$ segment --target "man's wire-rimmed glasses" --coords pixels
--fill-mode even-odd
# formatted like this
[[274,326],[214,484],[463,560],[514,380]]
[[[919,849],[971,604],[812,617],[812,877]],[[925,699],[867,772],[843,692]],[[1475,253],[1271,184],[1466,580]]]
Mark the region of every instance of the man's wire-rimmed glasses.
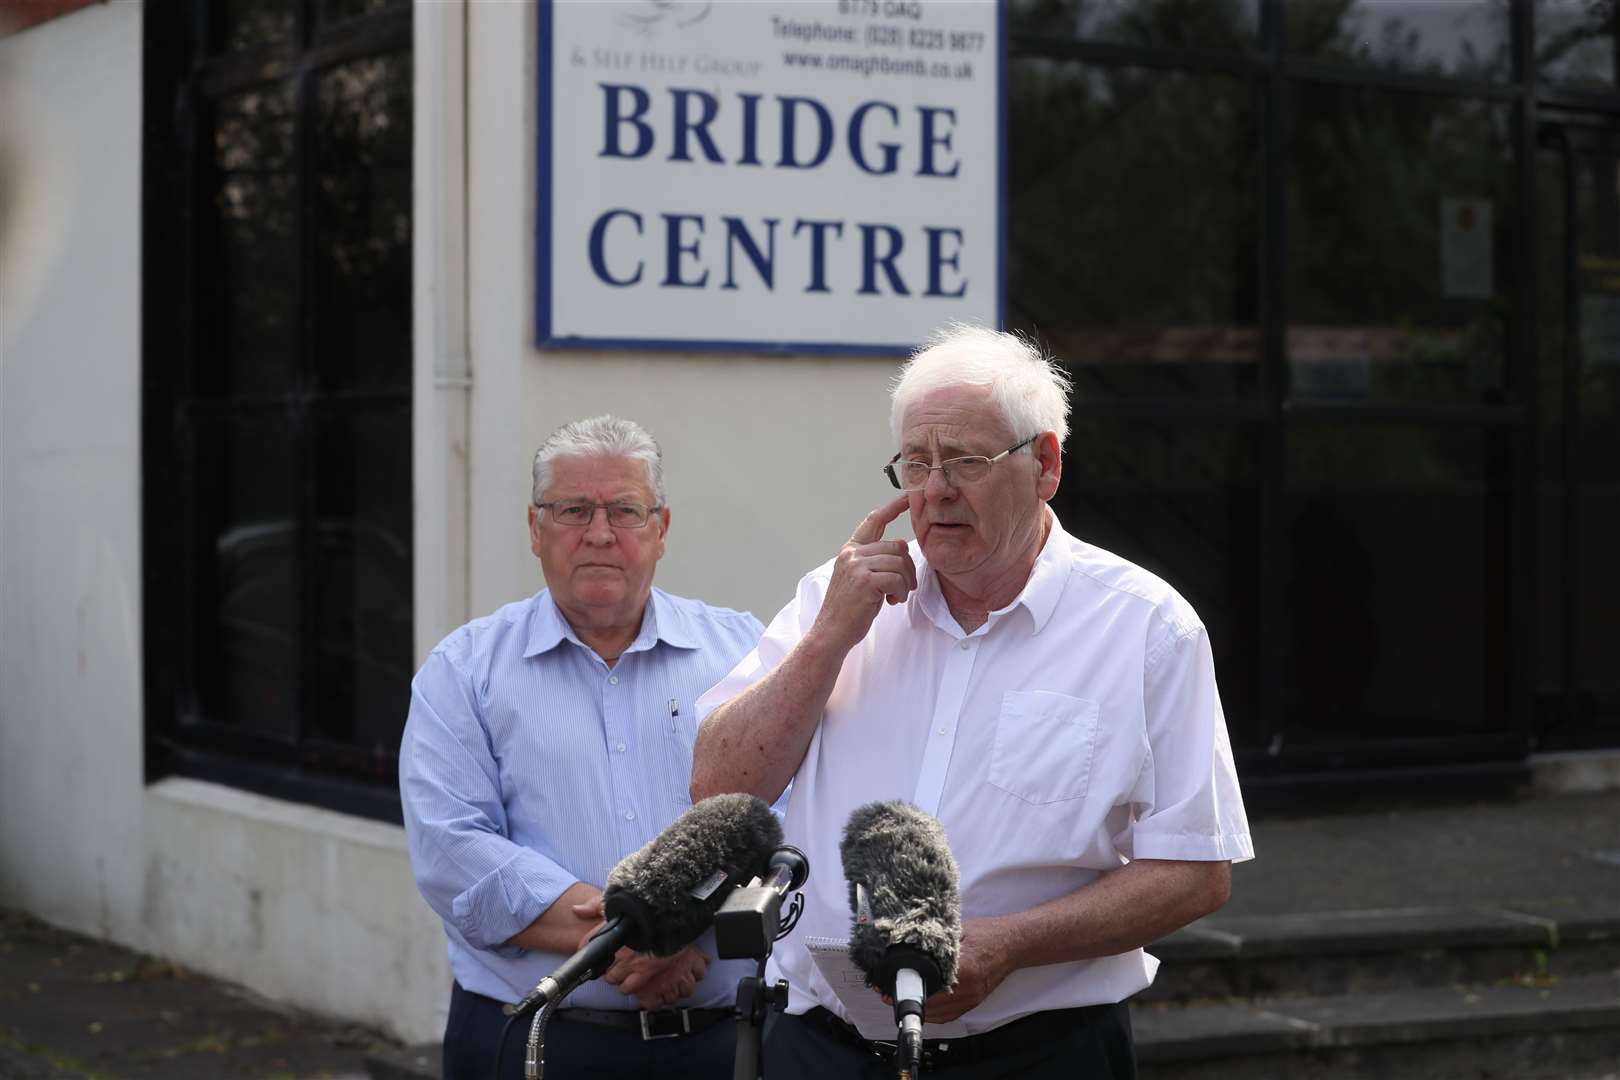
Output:
[[932,471],[940,470],[946,483],[954,487],[975,482],[987,476],[992,466],[1012,453],[1035,441],[1040,436],[1034,435],[992,457],[976,455],[953,458],[934,466],[922,460],[902,460],[899,452],[882,468],[894,488],[909,491],[920,490],[925,487]]
[[566,527],[586,527],[592,522],[598,509],[606,511],[608,524],[614,528],[637,529],[645,527],[654,513],[660,510],[660,506],[647,506],[630,502],[599,503],[578,501],[547,501],[536,503],[537,508],[548,510],[552,521]]

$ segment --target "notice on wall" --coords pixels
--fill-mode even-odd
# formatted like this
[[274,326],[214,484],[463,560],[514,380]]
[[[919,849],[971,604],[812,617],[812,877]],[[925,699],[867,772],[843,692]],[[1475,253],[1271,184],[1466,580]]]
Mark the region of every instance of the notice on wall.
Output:
[[995,0],[821,0],[814,2],[636,0],[608,3],[552,1],[540,11],[537,328],[541,346],[875,353],[909,351],[950,320],[1000,325],[1003,313],[1003,11]]
[[1453,298],[1487,300],[1493,295],[1492,226],[1492,203],[1486,198],[1442,198],[1441,203],[1441,253],[1442,295]]

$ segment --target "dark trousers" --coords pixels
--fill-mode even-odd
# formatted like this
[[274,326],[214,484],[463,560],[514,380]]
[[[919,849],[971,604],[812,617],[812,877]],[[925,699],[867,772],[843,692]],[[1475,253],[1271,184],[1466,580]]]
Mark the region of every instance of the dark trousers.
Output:
[[[935,1055],[931,1064],[924,1067],[923,1077],[936,1073],[944,1080],[1135,1080],[1137,1073],[1128,1009],[1124,1004],[1085,1010],[1086,1021],[1043,1033],[1040,1037],[994,1057],[952,1065],[941,1060],[948,1055]],[[894,1080],[896,1065],[833,1035],[812,1019],[799,1016],[778,1016],[768,1033],[765,1049],[766,1080]]]
[[[734,1064],[735,1023],[724,1020],[697,1034],[684,1037],[643,1041],[639,1034],[597,1024],[566,1020],[566,1010],[553,1015],[544,1032],[544,1080],[609,1080],[657,1078],[672,1080],[724,1080],[732,1075]],[[465,991],[458,983],[453,988],[444,1039],[443,1080],[495,1080],[494,1065],[501,1030],[507,1020],[498,1001]],[[526,1017],[508,1031],[499,1080],[521,1080],[530,1018]]]

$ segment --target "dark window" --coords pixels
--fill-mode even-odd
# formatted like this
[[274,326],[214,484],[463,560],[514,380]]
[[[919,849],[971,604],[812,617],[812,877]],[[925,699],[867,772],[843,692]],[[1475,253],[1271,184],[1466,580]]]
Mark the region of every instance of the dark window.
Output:
[[1620,746],[1620,683],[1616,683],[1613,550],[1620,548],[1620,301],[1620,105],[1615,2],[1601,0],[1009,0],[1008,321],[1036,336],[1067,364],[1077,386],[1063,484],[1053,504],[1071,531],[1152,569],[1191,600],[1211,630],[1233,742],[1246,778],[1287,786],[1328,771],[1438,766],[1509,773],[1531,747]]
[[1510,577],[1505,559],[1510,485],[1509,437],[1502,432],[1461,427],[1326,422],[1296,427],[1287,434],[1281,524],[1284,531],[1277,566],[1283,594],[1285,717],[1277,732],[1291,753],[1331,764],[1359,754],[1389,763],[1413,763],[1425,740],[1434,742],[1438,758],[1457,752],[1456,739],[1485,739],[1508,732],[1506,606]]
[[1295,94],[1289,154],[1288,251],[1289,325],[1287,335],[1290,391],[1295,398],[1380,400],[1502,401],[1508,329],[1512,228],[1511,112],[1507,106],[1433,95],[1307,84]]
[[1613,663],[1617,645],[1614,598],[1620,595],[1620,570],[1613,553],[1620,548],[1620,132],[1571,123],[1550,123],[1543,128],[1540,213],[1539,302],[1537,490],[1538,583],[1536,599],[1541,646],[1537,668],[1538,712],[1550,746],[1573,748],[1620,744],[1620,667]]
[[1503,80],[1512,77],[1510,6],[1500,0],[1289,0],[1284,9],[1288,53],[1319,63],[1379,69],[1394,72],[1482,80]]
[[411,12],[408,4],[369,0],[225,0],[149,7],[146,15],[145,370],[145,535],[149,773],[183,772],[373,816],[396,819],[395,763],[412,668],[411,577]]
[[1233,398],[1258,390],[1256,143],[1257,133],[1249,85],[1234,77],[1108,66],[1036,57],[1015,61],[1010,74],[1009,321],[1015,326],[1042,334],[1072,367],[1080,394]]
[[1051,42],[1068,39],[1120,46],[1201,50],[1255,49],[1258,45],[1260,0],[1008,0],[1008,26],[1013,34],[1037,36]]
[[1620,85],[1617,81],[1617,51],[1620,47],[1620,5],[1614,0],[1535,0],[1535,54],[1541,80],[1552,88],[1613,94]]

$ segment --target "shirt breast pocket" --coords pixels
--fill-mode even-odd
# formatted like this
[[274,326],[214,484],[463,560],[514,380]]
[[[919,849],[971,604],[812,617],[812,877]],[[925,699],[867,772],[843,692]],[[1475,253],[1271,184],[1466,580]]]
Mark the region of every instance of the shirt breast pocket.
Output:
[[1048,804],[1084,798],[1087,793],[1097,737],[1099,705],[1094,701],[1049,691],[1006,691],[1003,696],[988,773],[988,783],[1030,804]]
[[667,718],[668,728],[661,732],[659,738],[664,745],[672,777],[676,780],[673,801],[679,807],[686,808],[692,805],[689,790],[696,731],[696,717],[688,714],[690,710],[683,711]]

